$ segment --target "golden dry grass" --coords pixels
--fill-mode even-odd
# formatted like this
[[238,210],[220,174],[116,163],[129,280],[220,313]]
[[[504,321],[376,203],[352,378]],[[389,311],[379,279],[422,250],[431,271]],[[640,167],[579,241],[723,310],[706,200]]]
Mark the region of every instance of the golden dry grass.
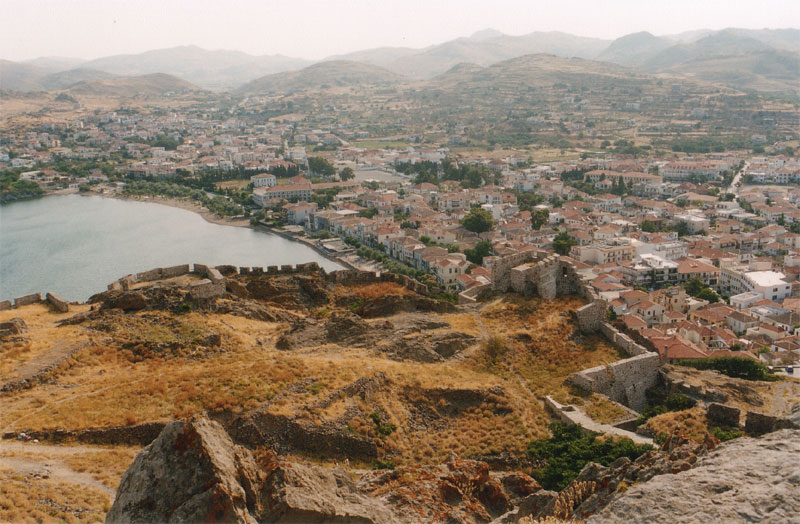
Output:
[[338,286],[336,290],[336,294],[351,296],[363,299],[374,299],[389,296],[404,296],[411,295],[414,293],[403,286],[393,282],[379,282],[369,284]]
[[696,407],[686,410],[665,413],[647,420],[646,427],[651,430],[654,434],[658,435],[662,434],[671,435],[675,429],[679,429],[694,439],[701,442],[708,431],[709,422],[702,407]]
[[91,337],[81,326],[67,326],[57,327],[56,322],[75,314],[89,309],[89,305],[71,306],[71,311],[67,313],[56,313],[46,304],[40,303],[9,310],[0,311],[0,322],[6,322],[14,318],[21,318],[26,324],[28,332],[23,335],[25,341],[0,343],[0,376],[7,376],[24,364],[46,354],[54,347],[67,341],[74,343],[89,341]]
[[79,473],[85,473],[112,490],[116,490],[123,474],[133,461],[140,448],[128,446],[93,446],[68,444],[55,446],[49,445],[37,445],[29,444],[24,450],[17,447],[0,447],[0,457],[7,457],[31,460],[50,464],[56,463]]
[[610,424],[627,414],[628,412],[606,398],[600,395],[592,394],[587,400],[583,408],[584,412],[595,421],[602,424]]
[[[52,382],[4,396],[0,418],[0,429],[13,430],[61,428],[74,429],[164,421],[222,409],[237,414],[276,397],[269,407],[272,413],[303,417],[314,423],[338,420],[353,406],[359,405],[363,414],[348,421],[352,432],[380,440],[383,451],[397,454],[402,462],[440,462],[452,451],[464,456],[506,452],[522,454],[529,439],[546,437],[549,419],[537,397],[542,394],[569,394],[562,381],[574,371],[618,359],[615,349],[598,338],[572,338],[574,326],[567,312],[581,304],[573,299],[548,301],[532,298],[509,298],[487,307],[480,313],[429,314],[432,320],[445,320],[455,329],[481,337],[494,335],[506,341],[509,351],[490,364],[478,345],[467,351],[468,357],[440,363],[399,362],[384,358],[370,349],[329,345],[288,352],[275,350],[275,339],[288,326],[229,315],[191,313],[179,317],[178,332],[212,331],[222,334],[224,350],[197,359],[178,356],[131,359],[118,347],[121,339],[151,338],[170,341],[176,333],[164,333],[137,320],[118,333],[99,333],[105,338],[75,355],[73,364]],[[502,389],[502,399],[489,400],[443,417],[432,426],[415,426],[412,402],[403,392],[446,388],[488,390],[496,385]],[[338,400],[323,409],[306,409],[356,379],[380,373],[387,377],[388,387],[367,404],[356,398]],[[359,298],[409,293],[403,286],[383,283],[336,290]],[[379,408],[398,429],[386,437],[378,435],[369,413]],[[287,386],[305,378],[312,386],[290,393],[284,392]],[[432,409],[439,408],[422,394],[420,401]],[[151,314],[137,314],[128,318],[141,318]]]
[[103,522],[110,505],[108,495],[88,487],[25,475],[9,469],[0,469],[0,522],[35,523],[64,522],[70,523]]

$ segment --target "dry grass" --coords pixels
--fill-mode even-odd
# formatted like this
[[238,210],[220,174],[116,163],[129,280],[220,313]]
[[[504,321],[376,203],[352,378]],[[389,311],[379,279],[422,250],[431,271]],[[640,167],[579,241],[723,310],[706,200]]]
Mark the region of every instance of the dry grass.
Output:
[[574,298],[553,300],[513,297],[488,306],[482,313],[482,321],[491,335],[505,337],[509,342],[509,350],[504,361],[493,365],[478,358],[477,365],[490,365],[492,373],[509,378],[517,374],[525,381],[528,388],[538,397],[549,394],[566,395],[568,391],[563,383],[565,378],[579,370],[615,361],[623,357],[617,348],[598,335],[581,336],[575,332],[575,326],[570,318],[569,311],[581,306],[583,302]]
[[363,299],[374,299],[389,296],[404,296],[411,295],[414,293],[401,285],[393,282],[380,282],[376,283],[356,285],[338,286],[336,290],[336,294],[350,296]]
[[701,442],[708,431],[709,423],[705,414],[705,410],[701,407],[696,407],[686,410],[666,413],[652,418],[647,421],[646,427],[653,431],[656,435],[662,434],[671,435],[676,428],[687,434],[692,438]]
[[32,475],[24,475],[8,469],[0,469],[0,522],[28,523],[65,522],[70,523],[103,522],[110,505],[108,496],[91,488],[37,477]]
[[0,376],[7,376],[22,365],[46,354],[55,346],[68,339],[72,343],[91,340],[89,335],[81,326],[67,326],[59,327],[54,323],[78,312],[89,310],[88,305],[72,306],[70,313],[55,313],[44,303],[30,305],[15,309],[0,311],[0,322],[6,322],[13,318],[21,318],[27,326],[27,333],[23,334],[25,341],[19,342],[9,342],[0,344]]
[[[370,349],[328,345],[289,352],[275,350],[274,342],[285,325],[226,315],[192,313],[178,317],[181,325],[166,334],[140,320],[146,315],[127,315],[137,319],[119,332],[100,333],[107,339],[76,354],[73,365],[50,383],[6,396],[0,415],[0,429],[15,430],[56,428],[78,429],[170,420],[206,411],[243,412],[274,398],[268,410],[289,416],[300,415],[315,423],[338,420],[352,407],[358,405],[363,415],[350,420],[350,431],[379,440],[385,453],[396,453],[400,462],[436,463],[446,458],[451,451],[466,456],[500,453],[523,454],[528,440],[547,436],[548,417],[535,395],[568,392],[562,381],[574,371],[618,359],[617,351],[600,339],[572,337],[574,327],[568,312],[582,303],[572,299],[545,301],[538,299],[509,298],[487,307],[481,313],[429,314],[431,320],[447,321],[455,330],[505,341],[508,350],[491,365],[480,350],[460,360],[438,363],[397,362],[383,358]],[[402,392],[449,388],[486,391],[498,385],[503,392],[496,398],[444,415],[431,424],[420,426],[413,402]],[[140,362],[129,358],[118,346],[124,341],[146,338],[171,343],[177,334],[188,340],[205,331],[222,333],[224,351],[204,355],[199,360],[188,356],[154,356]],[[338,400],[323,409],[306,409],[356,379],[383,373],[389,386],[368,403],[356,398]],[[391,282],[336,289],[340,292],[363,299],[409,292]],[[390,435],[377,435],[374,422],[367,416],[377,409],[386,416],[384,421],[398,426]],[[287,394],[285,388],[301,379],[324,386],[303,388]],[[423,394],[419,401],[434,410],[441,408]],[[86,464],[87,472],[96,471],[91,464]]]
[[628,413],[616,404],[605,397],[593,393],[588,399],[583,408],[585,413],[595,421],[602,424],[610,424],[624,416]]

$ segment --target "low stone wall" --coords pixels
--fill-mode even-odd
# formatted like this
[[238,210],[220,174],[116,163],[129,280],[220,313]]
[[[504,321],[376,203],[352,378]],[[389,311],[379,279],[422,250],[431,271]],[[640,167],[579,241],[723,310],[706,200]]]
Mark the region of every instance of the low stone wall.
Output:
[[216,298],[224,295],[226,291],[225,283],[221,282],[215,283],[208,279],[201,279],[203,280],[196,281],[189,284],[189,293],[192,298],[198,300]]
[[717,424],[734,428],[738,428],[740,424],[741,410],[738,408],[718,403],[709,403],[706,409],[707,413],[706,414],[709,420]]
[[611,342],[621,349],[630,356],[635,356],[645,354],[650,352],[643,346],[633,341],[628,335],[624,334],[618,330],[612,325],[603,321],[599,327],[602,334]]
[[655,353],[647,353],[602,366],[598,366],[575,373],[568,378],[568,382],[584,390],[603,394],[615,401],[625,405],[637,411],[642,411],[646,405],[645,391],[658,383],[659,377],[658,369],[660,365],[660,356]]
[[154,281],[168,278],[172,278],[190,273],[191,269],[189,264],[185,264],[164,268],[158,268],[136,274],[136,280],[140,282]]
[[288,453],[296,451],[333,456],[341,455],[361,459],[372,459],[378,456],[378,450],[374,440],[356,435],[328,425],[315,425],[283,415],[264,412],[248,414],[237,420],[228,428],[231,436],[236,442],[250,446],[267,446],[279,453]]
[[0,301],[0,311],[7,310],[12,308],[12,302],[9,300],[3,300],[5,301]]
[[32,293],[34,294],[25,295],[14,299],[14,308],[18,307],[32,304],[39,303],[43,301],[41,293]]
[[[129,445],[148,446],[160,433],[167,424],[162,422],[153,422],[130,426],[124,426],[104,428],[93,428],[82,430],[72,431],[57,429],[53,430],[29,431],[24,432],[28,438],[58,443],[69,442],[80,442],[103,445]],[[10,432],[3,435],[4,439],[15,439],[22,432]]]
[[744,430],[749,434],[757,436],[782,429],[798,429],[798,425],[787,418],[773,416],[755,412],[747,412]]
[[65,300],[59,296],[53,293],[46,293],[46,299],[52,306],[57,312],[65,313],[69,311],[69,303]]

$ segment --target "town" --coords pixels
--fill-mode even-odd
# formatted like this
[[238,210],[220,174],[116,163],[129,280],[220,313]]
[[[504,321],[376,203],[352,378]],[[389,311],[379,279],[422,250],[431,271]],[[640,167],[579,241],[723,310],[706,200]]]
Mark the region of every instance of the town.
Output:
[[[420,136],[407,136],[392,143],[368,138],[369,132],[337,125],[309,127],[327,119],[325,110],[269,118],[252,125],[252,118],[220,117],[207,108],[216,102],[202,101],[182,110],[121,108],[80,114],[76,121],[46,124],[5,137],[0,150],[5,200],[60,191],[98,192],[132,198],[168,197],[195,200],[219,215],[247,218],[251,224],[303,242],[353,268],[399,273],[420,280],[452,302],[469,302],[492,282],[495,261],[526,251],[553,252],[569,259],[607,304],[609,319],[659,352],[664,362],[738,354],[790,372],[800,359],[800,160],[794,154],[791,120],[764,122],[769,134],[750,133],[745,148],[736,144],[724,151],[683,153],[635,147],[626,139],[605,140],[600,132],[592,133],[599,146],[560,161],[557,151],[544,152],[554,159],[536,160],[520,148],[458,149],[459,134],[419,144]],[[698,125],[708,116],[704,110],[693,110]]]

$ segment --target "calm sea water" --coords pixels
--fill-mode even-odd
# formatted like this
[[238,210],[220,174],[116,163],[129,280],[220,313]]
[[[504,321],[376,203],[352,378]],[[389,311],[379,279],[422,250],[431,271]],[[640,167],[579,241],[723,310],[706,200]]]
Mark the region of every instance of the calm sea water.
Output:
[[154,268],[195,262],[213,265],[261,266],[317,262],[327,270],[342,269],[339,265],[323,257],[308,247],[281,237],[250,229],[211,224],[193,212],[152,203],[125,201],[95,196],[56,195],[34,200],[0,205],[0,300],[35,292],[55,292],[69,300],[85,300],[91,295],[106,289],[107,284],[124,275]]

